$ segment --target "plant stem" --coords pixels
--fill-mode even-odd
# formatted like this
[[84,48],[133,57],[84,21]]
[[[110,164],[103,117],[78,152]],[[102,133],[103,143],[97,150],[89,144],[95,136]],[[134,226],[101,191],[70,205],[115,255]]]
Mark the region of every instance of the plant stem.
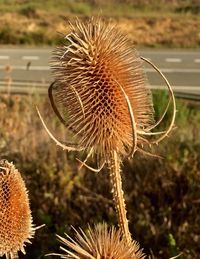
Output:
[[113,194],[113,198],[115,206],[116,211],[117,213],[118,223],[121,230],[125,239],[126,239],[129,245],[132,241],[131,235],[129,230],[127,217],[126,214],[127,213],[126,208],[124,197],[124,193],[122,187],[122,181],[120,171],[121,173],[120,164],[120,159],[116,151],[113,151],[111,155],[109,172],[110,174],[110,178],[113,190],[112,189]]

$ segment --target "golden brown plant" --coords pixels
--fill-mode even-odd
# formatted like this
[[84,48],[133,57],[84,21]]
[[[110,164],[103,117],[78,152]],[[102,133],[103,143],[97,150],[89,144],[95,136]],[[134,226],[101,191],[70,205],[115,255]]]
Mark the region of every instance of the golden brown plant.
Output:
[[[157,144],[168,135],[174,124],[176,107],[173,93],[167,80],[157,68],[149,61],[141,57],[133,47],[131,42],[114,27],[101,21],[101,19],[92,19],[87,22],[83,23],[77,20],[74,25],[71,25],[71,32],[65,37],[66,43],[55,50],[52,65],[55,81],[49,88],[49,96],[53,109],[60,120],[74,136],[74,140],[73,144],[63,144],[56,139],[47,128],[40,114],[39,115],[46,130],[50,136],[59,146],[69,151],[77,151],[83,150],[88,152],[86,159],[82,162],[79,160],[81,164],[98,173],[106,163],[108,165],[113,191],[113,195],[118,218],[119,225],[128,243],[131,243],[131,236],[129,232],[124,199],[123,195],[120,171],[120,166],[121,162],[124,157],[132,157],[136,151],[149,154],[143,147],[156,143]],[[164,79],[168,87],[171,98],[161,118],[155,124],[154,119],[154,113],[151,95],[144,72],[143,65],[143,61],[149,63]],[[172,101],[174,110],[170,124],[167,130],[163,132],[151,132],[163,119],[168,109],[171,99]],[[99,166],[99,169],[94,169],[85,164],[88,158],[96,155]],[[155,135],[161,135],[156,139],[151,138]]]
[[35,229],[32,223],[32,219],[27,190],[24,183],[19,171],[15,167],[13,164],[5,160],[1,160],[0,163],[0,256],[5,255],[7,259],[18,258],[18,252],[20,251],[25,254],[25,243],[31,243],[29,240],[34,237]]
[[136,241],[132,241],[131,245],[128,245],[125,239],[124,240],[120,230],[117,230],[113,227],[108,228],[107,224],[98,224],[92,230],[90,226],[85,233],[81,228],[78,233],[78,231],[74,229],[76,235],[74,239],[69,236],[70,235],[65,234],[66,238],[61,237],[57,236],[59,240],[65,247],[61,247],[61,250],[64,251],[64,254],[50,254],[53,255],[57,255],[63,258],[86,259],[141,259],[146,257],[139,245]]

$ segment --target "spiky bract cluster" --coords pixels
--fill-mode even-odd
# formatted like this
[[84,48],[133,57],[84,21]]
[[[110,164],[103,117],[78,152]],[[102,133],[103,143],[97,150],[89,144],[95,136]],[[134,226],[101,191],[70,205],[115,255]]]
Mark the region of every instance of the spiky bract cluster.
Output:
[[[66,41],[66,45],[59,47],[55,50],[52,65],[54,76],[56,81],[55,96],[63,111],[67,113],[68,128],[77,135],[80,146],[88,149],[92,148],[94,152],[105,158],[111,151],[115,150],[119,155],[123,156],[129,154],[134,142],[136,142],[136,130],[148,128],[153,123],[153,111],[150,91],[146,89],[147,84],[141,59],[130,41],[114,27],[101,21],[100,19],[93,19],[85,23],[77,22],[71,26],[71,32],[65,37]],[[142,139],[138,139],[136,145],[142,142]],[[133,112],[132,117],[130,115],[130,107]]]
[[32,220],[27,191],[23,180],[19,172],[12,163],[5,160],[1,160],[0,163],[0,256],[5,255],[7,259],[11,258],[16,258],[19,251],[25,252],[24,248],[25,246],[25,241],[30,243],[29,239],[33,237],[35,231],[32,224]]
[[67,247],[61,247],[62,250],[65,251],[65,254],[58,254],[61,258],[92,259],[139,259],[146,258],[139,246],[138,242],[132,242],[132,244],[128,245],[125,239],[123,239],[121,232],[113,227],[109,228],[106,224],[97,224],[93,230],[89,227],[85,234],[81,228],[79,232],[75,230],[76,234],[75,240],[66,234],[66,238],[58,236],[58,237],[62,244]]

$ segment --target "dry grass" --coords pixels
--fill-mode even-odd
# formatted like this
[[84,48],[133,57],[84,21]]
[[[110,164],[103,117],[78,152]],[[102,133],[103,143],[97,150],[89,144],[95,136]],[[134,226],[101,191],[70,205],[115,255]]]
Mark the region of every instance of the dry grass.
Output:
[[[1,95],[0,108],[0,149],[1,157],[13,161],[22,173],[26,181],[30,196],[34,221],[37,226],[46,223],[46,227],[37,233],[32,246],[27,249],[27,255],[21,258],[38,258],[51,251],[59,251],[55,236],[55,232],[61,235],[65,232],[70,233],[70,224],[76,228],[80,226],[85,230],[88,223],[105,221],[109,224],[116,224],[115,212],[112,202],[112,198],[108,188],[109,178],[105,171],[97,175],[87,172],[83,169],[78,172],[78,163],[74,162],[76,154],[70,153],[66,154],[52,142],[44,131],[34,108],[35,103],[41,103],[39,99],[26,96],[13,96],[9,99]],[[200,223],[198,215],[200,208],[199,198],[200,194],[200,138],[198,129],[200,122],[199,109],[185,106],[182,102],[178,102],[178,111],[176,124],[178,128],[170,138],[167,145],[161,145],[159,153],[165,157],[160,161],[137,155],[133,163],[126,161],[123,170],[124,183],[130,227],[131,232],[135,234],[136,240],[140,240],[141,246],[146,248],[145,252],[149,252],[147,248],[151,247],[155,255],[159,258],[168,258],[182,251],[184,255],[181,259],[198,259],[200,252],[199,248],[200,236]],[[62,127],[58,126],[58,121],[52,119],[50,115],[52,113],[47,102],[40,106],[41,113],[49,118],[47,122],[52,131],[62,140],[66,137]],[[160,94],[156,99],[156,112],[162,110]],[[164,108],[165,97],[162,101]]]
[[[146,15],[133,15],[130,18],[123,15],[112,18],[113,22],[117,24],[123,31],[129,35],[129,36],[137,46],[154,47],[178,47],[195,48],[200,46],[200,36],[199,31],[200,23],[200,19],[198,15],[177,15],[173,16],[164,14],[159,16],[158,14]],[[52,45],[57,44],[59,40],[58,33],[66,33],[66,24],[64,20],[70,18],[71,21],[75,15],[65,12],[50,12],[42,10],[37,10],[35,16],[27,16],[19,13],[7,12],[1,14],[0,19],[0,44],[20,44],[43,45]]]

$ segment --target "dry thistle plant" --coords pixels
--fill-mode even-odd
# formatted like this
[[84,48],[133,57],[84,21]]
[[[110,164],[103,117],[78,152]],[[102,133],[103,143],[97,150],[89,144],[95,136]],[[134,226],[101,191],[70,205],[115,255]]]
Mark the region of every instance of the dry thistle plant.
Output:
[[65,234],[66,238],[61,237],[57,235],[59,241],[66,247],[60,246],[61,250],[65,252],[62,254],[48,254],[51,255],[56,255],[62,258],[87,259],[112,259],[140,259],[145,258],[145,256],[140,248],[138,243],[133,240],[131,246],[127,244],[126,240],[124,239],[120,230],[116,230],[113,226],[109,228],[106,224],[98,224],[92,230],[90,226],[85,233],[81,228],[78,233],[78,231],[74,229],[76,235],[73,240],[69,235]]
[[15,167],[13,164],[5,160],[1,160],[0,163],[0,256],[6,255],[6,259],[11,259],[18,258],[18,252],[20,251],[25,254],[25,243],[31,243],[30,240],[34,236],[36,228],[32,225],[32,219],[27,190],[24,183],[19,171]]
[[[128,243],[132,242],[127,222],[125,203],[123,195],[120,167],[122,160],[126,157],[132,157],[136,151],[146,154],[150,154],[145,148],[153,144],[157,144],[167,136],[172,129],[174,123],[176,107],[173,92],[167,80],[157,67],[146,59],[141,57],[133,47],[131,42],[113,26],[105,23],[100,19],[92,19],[87,22],[83,23],[78,20],[71,26],[71,32],[65,36],[65,45],[55,48],[52,64],[53,74],[55,78],[55,82],[49,87],[49,96],[53,110],[60,120],[74,136],[73,143],[64,144],[57,140],[52,134],[47,127],[38,110],[41,121],[47,132],[56,144],[69,151],[86,151],[87,155],[84,161],[78,161],[83,165],[95,172],[99,172],[106,164],[108,168],[113,189],[113,196],[119,224],[123,234]],[[160,119],[154,123],[154,111],[152,101],[151,93],[149,89],[143,67],[144,61],[150,64],[163,78],[168,88],[170,95],[170,99],[164,112]],[[152,132],[162,121],[169,107],[171,100],[173,105],[173,114],[168,128],[162,132]],[[85,164],[90,156],[97,157],[98,169],[94,169]]]

